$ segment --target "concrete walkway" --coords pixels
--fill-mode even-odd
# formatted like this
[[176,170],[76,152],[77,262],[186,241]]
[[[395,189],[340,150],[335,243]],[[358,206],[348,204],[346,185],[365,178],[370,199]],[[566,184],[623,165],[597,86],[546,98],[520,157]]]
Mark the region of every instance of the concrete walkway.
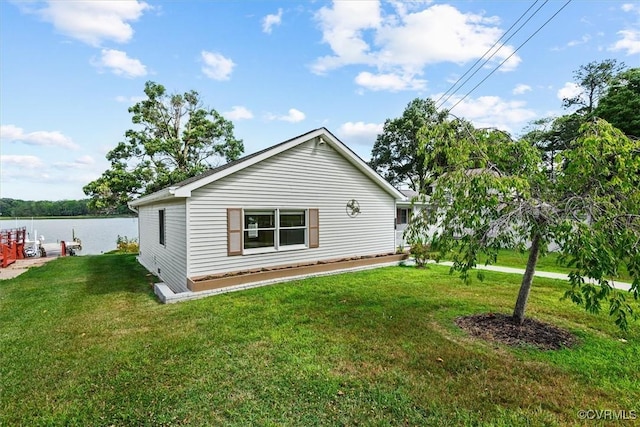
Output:
[[[490,265],[477,265],[475,269],[483,270],[514,274],[523,275],[526,270],[515,268]],[[563,273],[536,271],[533,276],[563,280],[569,280],[569,276]],[[622,290],[629,290],[632,285],[628,283],[615,281],[611,281],[613,287]],[[453,262],[441,262],[437,265],[452,266]]]

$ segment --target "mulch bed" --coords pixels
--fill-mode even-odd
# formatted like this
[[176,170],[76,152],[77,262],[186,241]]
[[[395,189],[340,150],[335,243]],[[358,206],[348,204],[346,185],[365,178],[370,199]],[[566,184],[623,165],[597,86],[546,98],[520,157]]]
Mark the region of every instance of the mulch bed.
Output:
[[527,317],[522,325],[518,325],[511,315],[496,313],[487,313],[456,318],[455,323],[470,334],[476,337],[513,346],[533,346],[542,350],[554,350],[572,347],[578,343],[577,338],[569,332],[553,325],[538,321]]

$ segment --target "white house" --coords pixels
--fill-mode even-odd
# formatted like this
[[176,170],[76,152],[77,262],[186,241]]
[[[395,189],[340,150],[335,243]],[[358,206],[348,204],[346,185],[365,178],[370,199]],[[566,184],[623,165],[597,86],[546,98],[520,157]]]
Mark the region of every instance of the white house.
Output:
[[396,220],[396,201],[403,200],[404,196],[326,129],[319,128],[129,203],[131,208],[139,213],[139,262],[164,282],[155,289],[162,299],[167,300],[166,293],[173,294],[236,288],[246,283],[379,263],[389,261],[396,248],[394,224]]

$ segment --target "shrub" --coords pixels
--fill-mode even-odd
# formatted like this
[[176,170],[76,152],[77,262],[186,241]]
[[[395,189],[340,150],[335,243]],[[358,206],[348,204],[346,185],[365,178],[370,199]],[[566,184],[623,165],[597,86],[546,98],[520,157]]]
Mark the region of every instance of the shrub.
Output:
[[417,267],[424,267],[428,261],[431,257],[431,248],[430,244],[426,243],[421,240],[417,240],[412,242],[410,248],[410,253],[414,259]]
[[117,251],[121,253],[139,253],[139,246],[137,238],[131,238],[131,239],[126,236],[122,236],[118,235],[117,240]]

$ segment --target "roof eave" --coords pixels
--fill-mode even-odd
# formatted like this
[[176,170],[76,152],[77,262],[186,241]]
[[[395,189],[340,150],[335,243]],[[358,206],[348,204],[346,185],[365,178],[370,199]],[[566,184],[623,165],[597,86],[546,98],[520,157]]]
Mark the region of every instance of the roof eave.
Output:
[[139,198],[129,202],[128,205],[131,208],[135,208],[141,206],[166,200],[176,198],[175,192],[176,188],[174,187],[169,187],[150,194],[143,196]]

